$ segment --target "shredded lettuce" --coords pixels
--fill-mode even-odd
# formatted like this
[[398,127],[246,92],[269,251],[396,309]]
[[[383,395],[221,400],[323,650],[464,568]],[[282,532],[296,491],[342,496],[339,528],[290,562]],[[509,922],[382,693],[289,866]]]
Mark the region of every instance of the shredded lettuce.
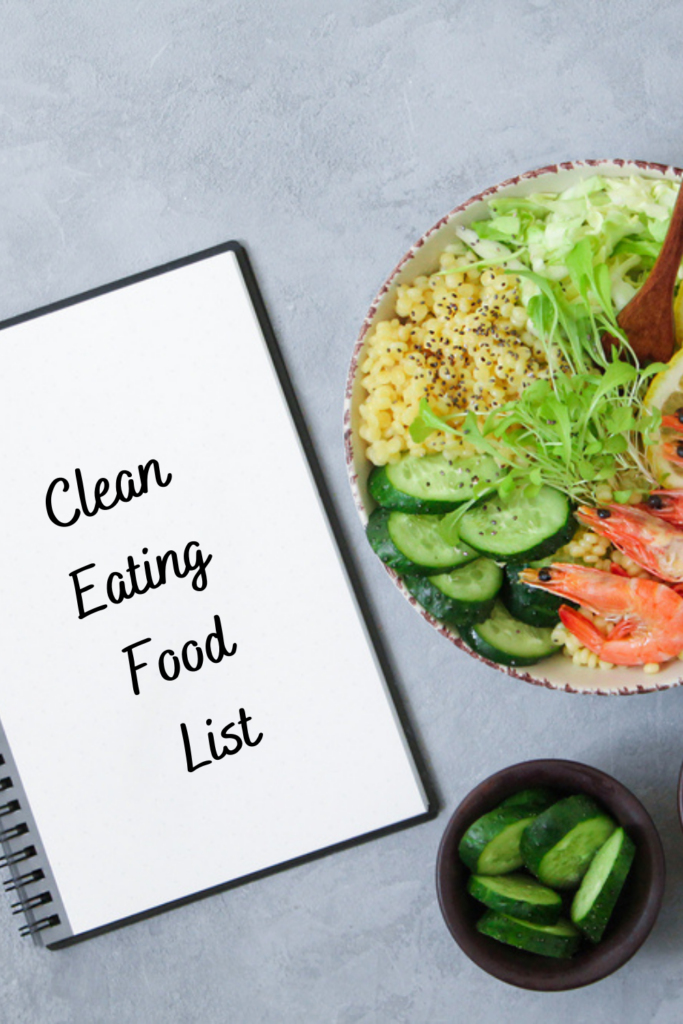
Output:
[[570,323],[579,323],[581,333],[588,323],[592,337],[589,356],[601,366],[600,329],[619,337],[615,317],[641,287],[652,268],[666,233],[679,188],[677,181],[639,177],[613,178],[594,175],[559,193],[537,193],[529,197],[495,197],[488,201],[490,216],[455,229],[461,247],[480,257],[471,267],[476,270],[498,263],[508,272],[517,272],[520,279],[520,298],[530,315],[528,328],[539,335],[539,319],[533,308],[533,300],[543,293],[560,313],[551,342],[568,342],[576,357],[576,337]]
[[[570,303],[579,301],[566,259],[581,241],[589,240],[594,265],[606,264],[609,273],[613,302],[617,313],[629,301],[645,280],[661,247],[676,199],[679,183],[666,179],[648,179],[643,177],[611,178],[595,175],[557,194],[539,193],[531,197],[495,197],[489,201],[490,219],[477,221],[468,229],[481,239],[505,244],[515,250],[523,249],[526,257],[521,257],[527,269],[562,286]],[[522,291],[522,299],[526,304],[535,291],[527,285]],[[470,246],[477,252],[476,242],[469,241]]]

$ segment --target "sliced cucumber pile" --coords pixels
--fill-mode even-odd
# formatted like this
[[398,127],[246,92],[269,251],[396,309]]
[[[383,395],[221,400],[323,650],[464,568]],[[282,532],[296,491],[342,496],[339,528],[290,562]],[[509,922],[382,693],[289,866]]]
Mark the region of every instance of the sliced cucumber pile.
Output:
[[[549,487],[542,487],[536,497],[525,497],[521,488],[504,500],[494,496],[476,501],[479,485],[494,482],[502,473],[489,455],[455,460],[442,454],[419,457],[405,454],[397,463],[373,469],[367,486],[378,506],[370,516],[367,532],[369,542],[380,559],[402,576],[406,587],[427,612],[440,621],[456,627],[465,643],[491,662],[512,666],[528,666],[559,651],[551,638],[562,599],[518,582],[517,575],[523,565],[551,554],[570,539],[577,526],[565,495]],[[449,543],[442,517],[466,502],[470,503],[458,522],[459,543]]]
[[447,543],[439,532],[440,516],[428,515],[413,515],[376,508],[372,513],[368,524],[367,535],[373,549],[385,563],[400,573],[419,575],[445,573],[478,557],[474,550],[464,545],[455,546]]
[[558,922],[563,906],[562,897],[553,890],[524,875],[515,873],[498,876],[472,875],[469,880],[467,889],[470,894],[490,908],[516,918],[540,924],[552,925]]
[[538,786],[525,789],[513,794],[502,801],[500,807],[512,807],[523,806],[538,813],[545,810],[559,799],[557,794],[552,789],[542,786]]
[[405,455],[396,463],[373,469],[368,482],[368,488],[371,495],[380,507],[411,513],[444,513],[453,510],[474,496],[474,488],[477,484],[493,482],[501,476],[501,471],[490,456],[461,459],[449,458],[442,454],[419,457]]
[[503,586],[501,592],[501,599],[512,616],[529,625],[553,628],[559,621],[559,609],[562,603],[577,607],[573,602],[538,588],[531,587],[519,580],[519,573],[529,565],[535,569],[552,563],[552,559],[548,558],[537,562],[520,565],[506,565]]
[[458,527],[461,540],[483,554],[510,563],[521,563],[543,558],[551,554],[571,539],[577,527],[569,502],[563,493],[544,485],[535,497],[529,499],[520,488],[505,500],[493,496],[464,513]]
[[[546,956],[562,958],[572,957],[585,937],[592,943],[601,941],[626,881],[636,852],[633,841],[592,798],[581,794],[561,798],[545,787],[533,787],[508,796],[501,804],[472,823],[463,836],[459,846],[460,858],[472,872],[467,883],[468,894],[488,908],[477,924],[480,933],[517,948]],[[576,890],[571,906],[571,921],[562,917],[564,890]]]
[[493,607],[503,579],[503,570],[493,561],[486,558],[478,558],[451,572],[427,577],[405,575],[404,581],[407,588],[426,610],[436,618],[460,627],[483,621],[487,618]]
[[512,617],[500,600],[495,604],[489,617],[483,622],[462,629],[461,636],[471,648],[489,660],[497,663],[514,666],[524,666],[533,664],[557,652],[560,646],[552,640],[552,629],[548,627],[531,626]]
[[594,942],[600,941],[629,872],[635,855],[635,845],[625,833],[623,828],[618,828],[596,853],[588,869],[574,898],[571,909],[571,920]]
[[499,807],[479,819],[466,831],[459,845],[459,854],[464,863],[476,874],[499,875],[513,871],[522,866],[524,862],[520,849],[520,839],[524,830],[534,819],[535,815],[524,807]]
[[559,801],[540,814],[524,834],[521,841],[521,853],[526,866],[542,883],[561,889],[573,889],[579,884],[596,852],[617,828],[616,822],[600,808],[594,800],[584,795],[574,795]]
[[489,909],[477,924],[477,930],[483,934],[520,949],[550,957],[566,959],[571,957],[579,948],[581,933],[570,921],[563,919],[552,925],[542,925],[518,919]]

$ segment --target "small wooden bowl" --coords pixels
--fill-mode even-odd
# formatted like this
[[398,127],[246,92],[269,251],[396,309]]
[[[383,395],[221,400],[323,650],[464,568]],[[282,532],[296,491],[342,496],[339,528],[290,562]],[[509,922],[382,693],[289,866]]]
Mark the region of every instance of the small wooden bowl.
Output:
[[[648,813],[636,797],[615,779],[592,767],[575,762],[560,760],[535,760],[511,766],[493,775],[478,785],[459,806],[448,823],[440,845],[437,862],[437,891],[442,914],[453,937],[464,952],[480,967],[498,979],[525,989],[551,991],[574,989],[600,980],[623,966],[640,947],[652,929],[660,909],[665,881],[665,860],[659,835]],[[476,923],[486,908],[466,892],[466,884],[470,873],[459,858],[458,847],[464,832],[479,817],[496,807],[504,798],[531,786],[547,786],[557,791],[560,797],[580,793],[593,797],[623,826],[636,845],[636,855],[628,878],[601,942],[592,948],[588,942],[569,960],[547,958],[516,949],[480,934],[476,929]],[[679,790],[679,807],[683,810],[682,780]]]

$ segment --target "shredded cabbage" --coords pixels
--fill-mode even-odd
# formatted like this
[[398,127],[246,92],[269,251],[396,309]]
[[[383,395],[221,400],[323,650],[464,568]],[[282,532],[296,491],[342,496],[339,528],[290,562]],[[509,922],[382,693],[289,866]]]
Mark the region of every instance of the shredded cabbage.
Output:
[[[617,313],[627,304],[642,284],[652,267],[664,239],[679,187],[676,181],[641,177],[611,178],[594,175],[559,193],[537,193],[528,197],[500,197],[489,200],[490,218],[474,222],[467,230],[467,237],[459,236],[478,255],[491,257],[493,249],[483,243],[497,243],[502,251],[519,257],[506,265],[517,270],[523,266],[548,280],[558,283],[570,305],[583,303],[567,268],[566,257],[585,237],[590,241],[594,265],[607,264],[613,303]],[[521,296],[525,305],[540,291],[530,280],[523,280]],[[589,294],[589,305],[596,311],[600,305],[596,296]]]

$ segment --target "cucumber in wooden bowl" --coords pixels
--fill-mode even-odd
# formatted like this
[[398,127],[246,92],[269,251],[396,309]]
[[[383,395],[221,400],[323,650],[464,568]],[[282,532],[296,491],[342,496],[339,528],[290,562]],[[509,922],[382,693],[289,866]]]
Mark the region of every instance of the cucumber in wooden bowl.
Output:
[[585,874],[594,855],[616,829],[618,824],[591,798],[582,794],[565,797],[537,816],[524,831],[521,837],[520,848],[525,866],[544,884],[563,890],[576,888]]
[[397,462],[373,469],[368,480],[368,491],[380,507],[410,513],[444,513],[452,511],[475,496],[475,486],[491,482],[501,477],[501,471],[491,456],[480,456],[458,459],[440,453],[421,457],[405,455]]
[[577,951],[581,940],[581,933],[570,921],[561,918],[553,925],[541,925],[515,918],[489,909],[477,923],[477,929],[480,933],[522,950],[554,958],[568,959]]
[[492,909],[516,918],[540,924],[555,924],[560,918],[563,906],[562,897],[552,889],[525,875],[518,873],[511,873],[497,876],[471,875],[468,882],[467,891],[478,900]]
[[474,873],[485,875],[502,875],[521,868],[524,862],[520,847],[521,836],[527,826],[534,820],[536,813],[523,807],[498,807],[478,819],[467,829],[460,842],[458,851],[461,859]]
[[594,942],[600,942],[631,868],[635,854],[635,845],[622,828],[618,828],[596,853],[587,870],[573,900],[571,910],[571,920]]
[[559,799],[557,792],[546,786],[536,786],[522,789],[501,801],[500,807],[515,807],[522,806],[539,813],[545,810]]
[[[654,924],[664,890],[665,866],[661,844],[653,822],[638,800],[613,778],[588,765],[562,760],[537,760],[509,766],[487,778],[466,795],[448,823],[440,845],[437,863],[437,888],[442,914],[455,940],[473,961],[499,979],[528,989],[561,991],[592,983],[619,968],[638,950]],[[594,849],[594,858],[578,890],[584,894],[580,903],[576,891],[549,885],[520,868],[493,876],[475,870],[474,876],[458,854],[462,840],[475,823],[493,813],[535,805],[536,813],[522,833],[530,832],[547,811],[542,804],[552,799],[551,810],[577,798],[590,801],[592,815],[596,809],[618,825],[604,845]],[[621,829],[636,842],[635,856],[598,943],[590,939],[590,921],[612,888],[613,869],[618,865]],[[536,886],[556,891],[548,900],[564,906],[557,922],[524,919],[546,911],[534,909]],[[516,879],[521,881],[522,893],[530,883],[531,898],[522,910],[514,906]],[[506,888],[512,878],[512,891]]]
[[[595,944],[601,940],[630,869],[636,851],[632,840],[594,800],[580,793],[558,800],[550,789],[539,787],[511,793],[500,805],[476,820],[463,835],[459,847],[459,858],[474,871],[467,881],[467,893],[490,909],[476,925],[480,933],[527,951],[553,957],[571,957],[585,935]],[[563,890],[576,888],[580,875],[584,876],[571,904],[571,922],[560,919],[564,905]],[[543,881],[518,871],[519,861]],[[538,807],[543,800],[547,809],[530,810],[533,800]]]

